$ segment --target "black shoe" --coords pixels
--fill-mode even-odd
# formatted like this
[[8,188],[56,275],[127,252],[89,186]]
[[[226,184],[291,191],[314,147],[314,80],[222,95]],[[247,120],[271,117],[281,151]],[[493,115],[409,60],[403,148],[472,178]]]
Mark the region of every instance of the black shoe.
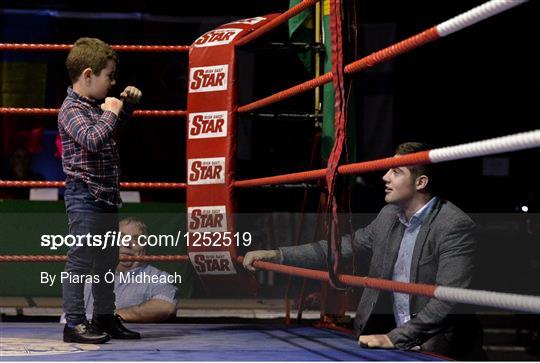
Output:
[[88,321],[76,325],[75,327],[70,327],[66,324],[64,328],[63,337],[64,342],[72,343],[93,344],[99,344],[104,343],[110,340],[110,336],[108,334],[93,330]]
[[132,331],[128,329],[122,324],[122,320],[117,314],[113,315],[98,315],[94,317],[91,324],[94,329],[101,332],[107,333],[111,338],[116,339],[141,339],[140,333]]

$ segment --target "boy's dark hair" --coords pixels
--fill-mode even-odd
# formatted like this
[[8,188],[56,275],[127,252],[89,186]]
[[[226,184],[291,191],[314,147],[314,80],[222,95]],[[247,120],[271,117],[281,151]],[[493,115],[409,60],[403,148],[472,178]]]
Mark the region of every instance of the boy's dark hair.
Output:
[[78,39],[74,44],[69,53],[66,60],[66,66],[70,78],[72,82],[76,82],[78,80],[84,69],[91,68],[95,75],[99,75],[102,70],[106,68],[109,60],[112,60],[118,63],[118,58],[116,53],[110,45],[96,38],[83,37]]
[[[407,166],[413,178],[416,178],[422,175],[428,176],[429,180],[426,189],[426,191],[433,195],[435,190],[434,186],[436,185],[436,170],[432,164],[425,164],[423,165]],[[414,153],[422,151],[430,150],[431,148],[429,144],[418,142],[406,142],[398,145],[395,152],[397,155],[401,155]]]

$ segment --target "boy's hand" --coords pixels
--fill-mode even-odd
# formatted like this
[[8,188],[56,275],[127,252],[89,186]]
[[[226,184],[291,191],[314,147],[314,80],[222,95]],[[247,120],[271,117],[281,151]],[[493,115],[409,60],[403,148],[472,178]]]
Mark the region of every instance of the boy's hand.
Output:
[[105,101],[102,105],[101,103],[101,108],[105,113],[105,111],[109,111],[113,112],[117,117],[121,111],[123,107],[123,101],[114,97],[107,97],[106,99],[105,97]]
[[139,102],[142,96],[142,92],[137,88],[133,86],[127,86],[124,91],[120,94],[120,97],[124,100],[130,103],[135,104]]

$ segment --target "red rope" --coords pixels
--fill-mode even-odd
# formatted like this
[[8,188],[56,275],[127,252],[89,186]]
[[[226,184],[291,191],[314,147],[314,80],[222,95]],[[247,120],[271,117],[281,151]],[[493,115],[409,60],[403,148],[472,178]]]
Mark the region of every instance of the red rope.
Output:
[[286,11],[251,33],[238,41],[235,46],[242,46],[275,28],[303,11],[318,2],[320,0],[305,0],[300,3]]
[[187,112],[184,110],[135,110],[133,113],[133,117],[182,117],[186,116]]
[[61,181],[10,181],[0,180],[0,187],[7,188],[60,188],[65,186],[65,182]]
[[395,44],[381,50],[373,53],[361,59],[351,63],[345,66],[345,74],[352,74],[394,58],[400,55],[440,38],[435,27],[431,28],[426,30]]
[[[4,181],[0,180],[0,188],[58,188],[65,187],[65,182],[61,181]],[[121,182],[119,186],[123,189],[186,189],[186,183],[154,182]]]
[[[375,289],[406,293],[433,297],[436,286],[420,284],[407,283],[374,278],[345,275],[338,275],[338,280],[349,286],[374,288]],[[253,266],[261,269],[323,281],[329,281],[328,273],[324,271],[307,269],[260,261],[255,261]],[[68,256],[60,255],[0,255],[0,262],[65,262]],[[121,256],[119,261],[171,262],[175,261],[182,262],[190,262],[188,255],[148,255],[144,256]],[[237,256],[237,262],[243,263],[243,256]]]
[[186,183],[159,182],[121,182],[120,187],[124,189],[186,189]]
[[240,113],[250,112],[257,109],[276,103],[280,101],[302,93],[316,88],[332,81],[332,73],[328,72],[323,75],[310,80],[285,90],[279,92],[267,97],[240,107],[236,110]]
[[[435,27],[434,27],[408,38],[400,42],[369,55],[345,66],[345,74],[352,74],[386,61],[396,57],[428,43],[439,38],[438,34]],[[333,78],[332,71],[328,73],[272,95],[237,108],[239,113],[249,112],[272,104],[305,92],[325,84],[331,82]]]
[[[68,51],[72,48],[73,44],[43,44],[21,43],[0,43],[0,50],[9,51]],[[112,48],[117,51],[124,52],[143,52],[141,53],[150,52],[188,52],[191,46],[177,45],[112,45]]]
[[40,115],[44,116],[53,115],[57,115],[60,109],[50,108],[4,108],[3,106],[0,110],[0,114],[7,115]]
[[[35,115],[46,116],[55,115],[59,113],[59,109],[55,108],[0,108],[0,114],[9,115]],[[133,112],[133,117],[181,117],[186,115],[186,111],[182,110],[137,110]]]
[[[430,297],[434,297],[434,293],[437,286],[424,284],[408,283],[367,277],[347,275],[337,275],[338,280],[344,284],[355,287],[364,287],[382,290],[405,293]],[[327,272],[318,270],[313,270],[291,266],[284,265],[261,261],[255,261],[253,264],[254,267],[280,273],[329,282],[329,277]],[[241,264],[243,261],[243,257],[239,255],[238,260]]]
[[[338,173],[342,175],[351,175],[387,169],[394,167],[402,166],[428,164],[431,163],[429,156],[429,150],[420,152],[403,155],[359,163],[345,164],[338,167]],[[234,187],[252,187],[264,185],[269,185],[291,183],[296,183],[320,179],[324,178],[326,174],[326,169],[315,169],[317,170],[306,171],[281,175],[245,180],[234,181]]]
[[[67,261],[67,256],[61,255],[0,255],[0,262],[63,262]],[[146,255],[144,256],[121,256],[119,261],[124,261],[159,262],[171,262],[175,261],[182,262],[188,262],[190,258],[186,255]]]
[[330,280],[330,285],[335,288],[338,288],[340,284],[336,277],[339,272],[341,257],[341,236],[338,218],[338,205],[335,194],[335,186],[338,174],[338,167],[341,161],[343,149],[346,137],[346,98],[344,86],[343,59],[342,36],[342,24],[341,19],[342,15],[341,0],[330,0],[330,21],[332,52],[331,56],[332,60],[332,69],[334,96],[334,144],[328,160],[326,175],[326,185],[328,196],[326,214],[327,212],[327,219],[325,225],[328,244],[327,262]]

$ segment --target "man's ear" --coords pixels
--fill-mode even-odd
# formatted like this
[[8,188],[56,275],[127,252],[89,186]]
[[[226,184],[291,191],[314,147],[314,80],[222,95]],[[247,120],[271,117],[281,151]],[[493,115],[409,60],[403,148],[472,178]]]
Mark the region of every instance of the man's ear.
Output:
[[422,176],[417,177],[415,183],[415,184],[417,191],[420,191],[425,190],[429,182],[429,178],[425,175],[420,175]]

